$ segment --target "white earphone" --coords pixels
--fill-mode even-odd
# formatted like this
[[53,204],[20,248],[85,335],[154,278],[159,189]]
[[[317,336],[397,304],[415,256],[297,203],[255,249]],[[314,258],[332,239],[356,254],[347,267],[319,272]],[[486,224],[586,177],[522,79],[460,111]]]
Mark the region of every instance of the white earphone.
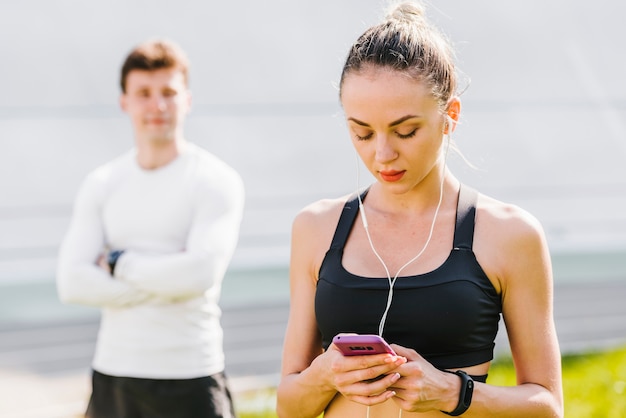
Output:
[[356,155],[357,169],[357,195],[362,224],[366,233],[371,249],[385,270],[389,283],[389,290],[386,307],[380,321],[379,326],[378,334],[382,337],[386,320],[393,298],[393,290],[395,283],[401,272],[406,267],[418,259],[424,253],[432,238],[436,221],[443,199],[443,190],[446,166],[447,157],[450,144],[450,140],[454,119],[446,113],[443,131],[445,132],[447,127],[447,133],[443,133],[446,137],[446,143],[444,151],[444,162],[442,170],[438,203],[433,218],[429,231],[428,237],[423,247],[416,256],[411,259],[398,269],[392,280],[388,267],[382,258],[376,250],[371,237],[363,203],[361,197],[359,182],[359,161],[358,154]]
[[[359,156],[355,152],[357,168],[357,187],[356,191],[362,223],[371,248],[373,252],[382,265],[386,273],[389,284],[389,290],[386,307],[379,323],[378,335],[382,337],[387,317],[393,298],[393,289],[396,281],[401,271],[421,256],[428,246],[432,237],[436,221],[443,199],[443,190],[446,166],[448,152],[449,150],[452,127],[455,122],[453,118],[446,113],[442,132],[446,137],[446,143],[444,153],[444,162],[441,175],[439,198],[436,210],[430,228],[428,237],[424,246],[416,256],[400,267],[392,279],[388,268],[386,264],[375,248],[369,232],[368,224],[363,203],[361,197],[361,192],[359,183]],[[370,406],[367,405],[366,418],[370,418]],[[399,418],[402,418],[402,408],[399,411]]]

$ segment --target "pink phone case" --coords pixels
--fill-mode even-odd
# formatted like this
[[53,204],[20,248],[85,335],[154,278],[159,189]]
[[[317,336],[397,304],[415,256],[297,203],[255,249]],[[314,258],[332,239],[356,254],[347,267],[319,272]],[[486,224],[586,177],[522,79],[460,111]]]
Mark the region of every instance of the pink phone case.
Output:
[[377,335],[373,334],[338,334],[333,338],[333,342],[345,356],[366,355],[386,353],[395,355],[394,351],[384,339]]

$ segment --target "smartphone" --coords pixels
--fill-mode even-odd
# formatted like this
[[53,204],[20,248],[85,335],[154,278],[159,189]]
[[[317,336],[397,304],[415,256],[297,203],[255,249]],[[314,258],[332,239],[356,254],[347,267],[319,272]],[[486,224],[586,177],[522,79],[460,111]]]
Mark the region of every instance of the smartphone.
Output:
[[389,345],[382,337],[374,334],[338,334],[333,338],[333,342],[345,356],[366,355],[388,353],[393,355],[397,355]]

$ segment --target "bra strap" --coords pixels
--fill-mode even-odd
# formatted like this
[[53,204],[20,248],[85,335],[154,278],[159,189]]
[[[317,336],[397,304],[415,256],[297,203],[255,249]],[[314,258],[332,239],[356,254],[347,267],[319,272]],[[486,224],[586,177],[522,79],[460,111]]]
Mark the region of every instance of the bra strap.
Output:
[[[359,212],[359,204],[358,197],[355,193],[345,204],[341,213],[333,238],[331,244],[331,248],[336,249],[341,249],[344,247]],[[361,193],[361,200],[364,200],[369,188]]]
[[454,240],[454,248],[472,249],[474,233],[476,205],[478,194],[476,190],[463,184],[461,184],[459,192]]
[[[475,223],[475,210],[478,194],[476,190],[468,186],[461,184],[459,192],[454,239],[454,248],[472,249]],[[345,203],[336,228],[331,244],[331,248],[343,248],[351,231],[359,211],[359,205],[357,196],[355,195]],[[367,189],[361,193],[361,200],[364,200],[369,189]]]

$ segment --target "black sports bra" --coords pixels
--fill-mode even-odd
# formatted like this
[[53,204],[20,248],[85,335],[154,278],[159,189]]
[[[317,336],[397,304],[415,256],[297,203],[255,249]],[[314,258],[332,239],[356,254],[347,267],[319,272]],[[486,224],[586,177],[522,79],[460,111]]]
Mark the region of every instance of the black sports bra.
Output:
[[[415,276],[399,277],[395,283],[393,299],[382,336],[389,342],[412,348],[437,368],[444,369],[474,366],[492,360],[501,309],[501,299],[476,259],[472,249],[477,191],[462,185],[459,195],[453,248],[445,262],[433,271]],[[345,270],[342,264],[343,249],[358,214],[358,201],[356,196],[345,204],[330,247],[321,265],[315,298],[315,311],[324,349],[327,349],[335,335],[342,332],[377,334],[379,323],[385,309],[389,288],[388,278],[367,278],[355,275]]]

